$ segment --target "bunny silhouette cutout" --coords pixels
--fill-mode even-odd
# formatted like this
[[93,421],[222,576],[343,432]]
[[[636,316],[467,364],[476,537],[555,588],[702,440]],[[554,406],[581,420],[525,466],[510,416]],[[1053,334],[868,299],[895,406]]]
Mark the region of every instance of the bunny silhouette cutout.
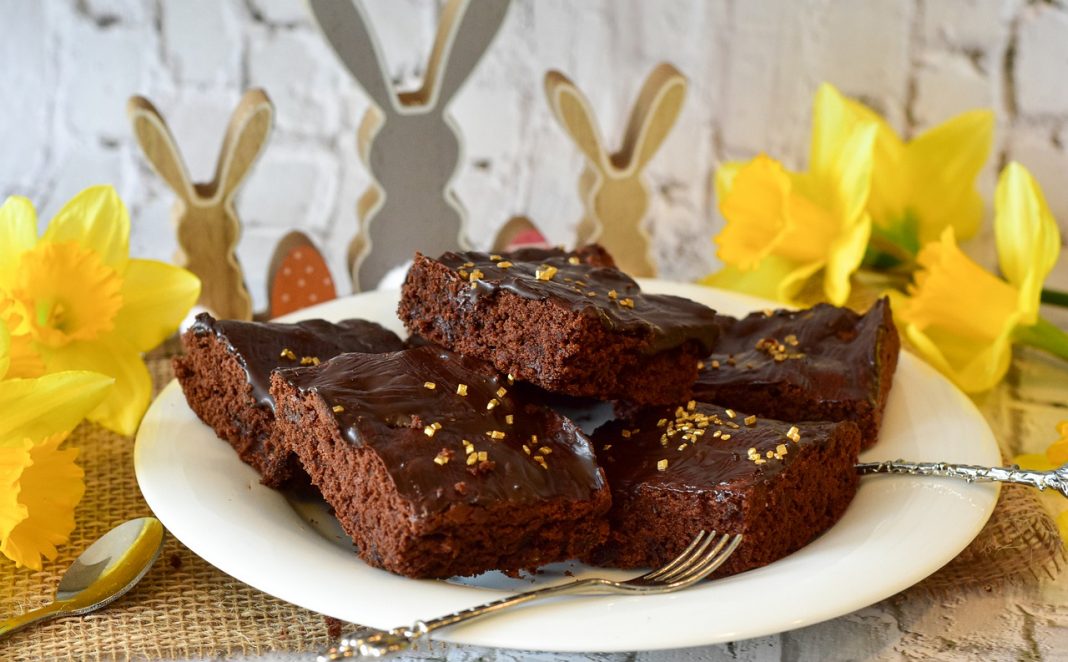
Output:
[[200,278],[202,285],[200,302],[219,318],[252,320],[252,300],[244,283],[241,268],[235,253],[240,234],[240,225],[233,202],[236,191],[264,146],[272,126],[273,106],[263,90],[249,90],[242,98],[231,118],[224,137],[214,176],[210,182],[193,183],[169,128],[160,113],[146,98],[135,96],[130,98],[127,109],[134,133],[150,165],[178,196],[173,211],[179,249],[178,262]]
[[397,93],[391,84],[381,52],[362,5],[351,0],[309,0],[314,17],[341,60],[374,104],[362,120],[358,133],[358,150],[374,181],[358,202],[359,231],[349,248],[349,262],[355,289],[374,287],[388,271],[410,259],[415,250],[434,255],[469,246],[465,234],[465,211],[448,186],[463,157],[459,131],[445,110],[489,46],[508,12],[509,0],[450,0],[444,7],[422,85],[417,91]]
[[685,97],[687,83],[685,77],[671,64],[661,63],[649,74],[632,109],[619,150],[611,154],[606,149],[587,99],[568,78],[558,71],[549,71],[545,78],[545,90],[554,115],[585,156],[586,165],[580,177],[579,190],[585,211],[577,229],[577,244],[599,242],[612,254],[621,269],[635,276],[650,277],[656,275],[656,264],[650,253],[650,238],[642,223],[648,208],[649,192],[643,180],[644,168],[659,148],[677,119]]

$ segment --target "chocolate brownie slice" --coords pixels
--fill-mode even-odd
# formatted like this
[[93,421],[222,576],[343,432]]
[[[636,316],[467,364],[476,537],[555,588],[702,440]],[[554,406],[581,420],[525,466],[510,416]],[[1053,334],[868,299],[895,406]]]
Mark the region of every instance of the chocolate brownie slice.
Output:
[[343,352],[383,352],[401,349],[403,343],[394,333],[373,322],[351,319],[335,324],[322,320],[310,320],[292,324],[217,320],[203,312],[182,338],[185,355],[173,359],[174,370],[191,409],[223,439],[230,443],[243,461],[260,472],[264,485],[279,487],[299,471],[299,464],[274,436],[274,401],[269,392],[271,370],[280,367],[314,363],[331,358]]
[[571,421],[514,393],[511,382],[480,361],[430,346],[376,355],[345,354],[314,368],[285,369],[274,373],[272,391],[279,406],[278,427],[368,564],[410,577],[433,578],[476,574],[492,569],[514,572],[588,553],[607,533],[605,514],[611,502],[608,487],[588,439]]
[[552,392],[603,399],[625,399],[641,404],[665,404],[687,399],[700,360],[712,350],[717,334],[714,310],[678,296],[643,294],[635,280],[611,266],[611,259],[600,247],[592,246],[575,253],[556,249],[522,249],[502,256],[478,252],[446,253],[436,260],[417,254],[403,287],[398,314],[410,332],[453,351],[490,361],[497,369]]
[[683,407],[646,409],[630,422],[616,421],[604,425],[593,435],[597,453],[613,491],[609,540],[587,557],[593,564],[620,567],[657,567],[678,555],[700,530],[744,535],[743,542],[715,576],[723,576],[766,565],[801,548],[838,521],[857,491],[858,479],[854,466],[859,452],[860,434],[853,422],[789,423],[765,419],[694,401]]
[[860,428],[865,449],[875,444],[898,359],[900,344],[888,299],[882,298],[866,314],[860,315],[848,309],[824,304],[800,311],[779,310],[753,313],[742,319],[720,316],[722,332],[714,354],[705,359],[693,392],[694,398],[785,421],[825,420],[832,421],[851,420]]

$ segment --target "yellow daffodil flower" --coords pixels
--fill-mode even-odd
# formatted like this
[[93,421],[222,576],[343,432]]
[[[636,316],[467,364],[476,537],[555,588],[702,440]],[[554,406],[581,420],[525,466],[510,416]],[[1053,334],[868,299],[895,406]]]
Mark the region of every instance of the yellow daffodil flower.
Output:
[[871,189],[867,206],[872,218],[872,247],[895,253],[906,252],[908,257],[914,256],[920,247],[938,239],[946,227],[953,227],[957,238],[963,240],[973,237],[981,225],[984,207],[982,199],[974,184],[990,153],[993,139],[994,115],[990,110],[975,110],[960,114],[906,143],[881,116],[857,101],[846,98],[845,103],[856,119],[873,122],[878,126]]
[[173,332],[199,296],[199,280],[186,270],[159,262],[128,258],[129,218],[126,209],[113,188],[102,186],[86,189],[66,204],[38,240],[35,209],[27,199],[13,196],[0,208],[0,320],[6,321],[12,331],[12,375],[27,377],[65,370],[89,370],[113,376],[117,383],[108,397],[87,417],[121,434],[133,434],[150,400],[151,380],[141,356]]
[[823,84],[816,95],[808,171],[800,174],[788,171],[777,161],[762,154],[744,164],[727,164],[716,171],[717,198],[727,225],[715,239],[724,269],[705,278],[702,283],[789,302],[796,296],[808,279],[822,274],[822,289],[828,300],[841,306],[850,293],[850,276],[862,263],[871,230],[871,218],[865,208],[869,194],[877,124],[858,117],[847,105],[845,98],[829,84]]
[[918,255],[919,268],[907,298],[897,296],[895,306],[904,334],[923,357],[967,392],[982,392],[994,386],[1008,370],[1014,340],[1034,345],[1068,358],[1068,335],[1038,316],[1042,284],[1060,254],[1060,234],[1038,184],[1023,166],[1011,162],[1000,175],[995,198],[995,227],[999,262],[1004,280],[984,270],[957,247],[954,227],[945,227],[939,241],[926,245]]
[[[1068,421],[1062,421],[1055,427],[1060,438],[1051,444],[1043,454],[1026,454],[1018,455],[1013,459],[1014,463],[1026,469],[1042,471],[1050,471],[1068,463]],[[1056,518],[1056,521],[1061,538],[1068,544],[1068,510],[1062,510]]]
[[82,371],[59,372],[34,379],[3,379],[12,364],[10,337],[6,326],[0,323],[0,552],[18,565],[40,570],[42,555],[49,559],[56,558],[56,545],[65,541],[74,527],[73,513],[84,492],[82,471],[74,462],[78,450],[58,448],[66,436],[90,410],[102,403],[114,380],[104,375]]

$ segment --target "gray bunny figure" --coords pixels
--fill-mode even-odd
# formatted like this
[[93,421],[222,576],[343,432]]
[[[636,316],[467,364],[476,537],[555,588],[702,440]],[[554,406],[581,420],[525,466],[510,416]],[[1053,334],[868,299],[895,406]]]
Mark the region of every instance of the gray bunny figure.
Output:
[[450,0],[444,7],[422,85],[417,91],[397,93],[390,81],[380,49],[361,3],[350,0],[308,0],[314,17],[340,59],[373,102],[358,130],[358,150],[374,181],[358,202],[359,231],[349,247],[348,257],[355,291],[374,287],[390,269],[407,262],[416,250],[432,255],[469,246],[465,233],[465,210],[448,186],[463,158],[459,130],[445,110],[493,41],[507,13],[510,0]]

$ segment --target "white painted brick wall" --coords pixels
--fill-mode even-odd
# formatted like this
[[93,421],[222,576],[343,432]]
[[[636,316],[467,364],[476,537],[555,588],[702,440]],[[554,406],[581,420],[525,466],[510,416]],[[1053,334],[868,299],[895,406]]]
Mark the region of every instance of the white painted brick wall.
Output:
[[[582,159],[548,113],[540,83],[547,68],[561,68],[588,93],[608,141],[617,142],[630,105],[647,71],[660,60],[670,60],[692,79],[689,97],[676,128],[649,169],[652,191],[650,226],[665,276],[692,279],[715,265],[711,237],[719,227],[709,177],[718,162],[766,151],[796,166],[804,166],[812,92],[825,79],[876,107],[900,130],[911,135],[968,107],[991,106],[998,114],[997,148],[981,184],[989,197],[999,163],[1019,158],[1038,175],[1064,228],[1068,223],[1068,11],[1062,4],[1017,0],[583,0],[516,0],[499,38],[451,109],[465,135],[466,156],[454,186],[470,213],[470,235],[483,242],[511,215],[524,212],[535,219],[553,241],[568,241],[581,211],[575,190]],[[149,96],[167,117],[196,179],[210,178],[225,123],[243,88],[263,85],[277,105],[276,129],[265,155],[247,182],[238,206],[246,227],[239,253],[258,304],[263,304],[265,271],[274,243],[290,227],[302,227],[321,242],[338,277],[343,274],[343,251],[355,229],[355,201],[370,179],[355,155],[354,132],[368,103],[317,32],[298,0],[0,0],[4,39],[0,40],[0,196],[18,192],[34,198],[46,219],[77,190],[99,181],[115,183],[134,214],[133,252],[167,260],[174,250],[169,191],[147,168],[129,132],[123,105],[133,92]],[[439,8],[433,0],[368,0],[393,78],[406,85],[418,80],[433,38]]]

